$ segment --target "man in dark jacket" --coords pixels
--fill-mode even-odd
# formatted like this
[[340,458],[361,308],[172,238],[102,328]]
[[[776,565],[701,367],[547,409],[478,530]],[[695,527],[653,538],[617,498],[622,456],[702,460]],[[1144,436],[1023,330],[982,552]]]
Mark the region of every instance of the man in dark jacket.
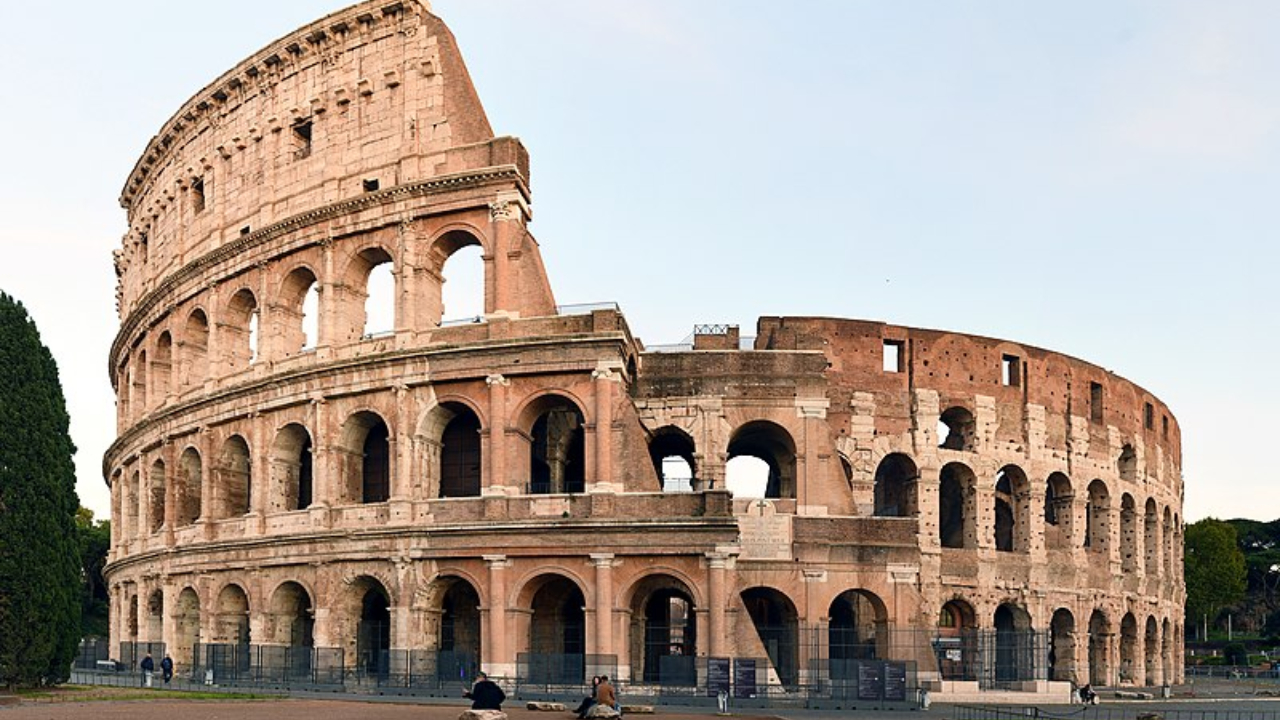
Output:
[[167,653],[160,663],[163,679],[167,685],[173,677],[174,667],[173,661]]
[[475,710],[501,710],[501,704],[505,699],[505,693],[497,684],[489,680],[483,671],[477,674],[477,680],[470,691],[464,693],[464,697],[469,698],[473,700],[471,708]]
[[150,687],[152,683],[152,677],[154,670],[154,662],[150,653],[147,653],[141,662],[140,665],[143,675],[143,682],[145,686]]

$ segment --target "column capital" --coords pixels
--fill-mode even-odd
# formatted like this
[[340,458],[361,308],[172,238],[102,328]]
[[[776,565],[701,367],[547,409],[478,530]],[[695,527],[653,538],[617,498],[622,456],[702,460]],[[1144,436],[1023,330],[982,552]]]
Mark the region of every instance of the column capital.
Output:
[[608,568],[612,567],[616,564],[615,559],[615,555],[611,553],[590,553],[589,557],[593,565],[598,568]]
[[492,374],[487,376],[485,381],[487,385],[491,387],[496,386],[501,386],[505,387],[510,386],[510,380],[501,374]]
[[509,567],[513,565],[506,555],[482,555],[482,558],[491,570],[501,569]]

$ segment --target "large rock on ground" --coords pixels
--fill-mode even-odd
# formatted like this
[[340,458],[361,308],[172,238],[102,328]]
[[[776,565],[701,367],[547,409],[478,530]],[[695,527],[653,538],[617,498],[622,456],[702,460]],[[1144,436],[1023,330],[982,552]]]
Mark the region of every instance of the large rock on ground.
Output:
[[562,703],[556,702],[549,702],[531,701],[526,704],[526,709],[534,711],[544,711],[542,712],[552,711],[563,712],[567,710],[566,706]]
[[648,705],[622,705],[622,712],[624,715],[639,714],[654,714],[655,710],[654,706]]
[[459,715],[458,720],[507,720],[507,714],[499,710],[483,710],[469,709],[464,711]]

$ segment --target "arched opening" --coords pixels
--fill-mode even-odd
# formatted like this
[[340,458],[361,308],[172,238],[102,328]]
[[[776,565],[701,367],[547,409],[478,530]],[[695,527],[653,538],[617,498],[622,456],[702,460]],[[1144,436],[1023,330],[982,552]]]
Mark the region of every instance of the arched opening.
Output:
[[123,525],[127,540],[130,536],[139,535],[139,514],[140,494],[142,486],[140,472],[135,470],[130,476],[125,495]]
[[238,584],[229,584],[218,594],[211,641],[206,647],[205,666],[213,669],[216,678],[234,677],[237,673],[249,667],[249,648],[251,644],[249,617],[250,609],[247,594]]
[[770,662],[782,684],[788,686],[798,683],[799,660],[798,635],[798,614],[793,603],[786,595],[772,588],[756,587],[742,591],[741,597]]
[[191,387],[201,385],[208,378],[208,350],[209,328],[208,320],[203,310],[196,309],[188,316],[183,335],[183,353],[187,366],[187,372],[184,379],[184,386]]
[[152,358],[151,367],[151,377],[155,396],[154,403],[159,406],[164,404],[172,386],[173,341],[169,331],[164,331],[158,337]]
[[360,612],[356,635],[356,664],[358,672],[375,677],[385,677],[390,667],[391,631],[390,595],[379,581],[365,577],[356,582],[356,589],[360,597]]
[[1111,626],[1105,614],[1100,610],[1094,610],[1090,617],[1089,626],[1088,651],[1089,661],[1089,683],[1093,685],[1104,686],[1109,684],[1111,676],[1109,646],[1111,634]]
[[1117,464],[1119,474],[1122,481],[1133,482],[1137,480],[1137,471],[1138,465],[1136,452],[1132,445],[1125,444],[1122,448]]
[[1171,511],[1170,507],[1166,506],[1163,513],[1163,560],[1164,576],[1171,579],[1173,576],[1174,550],[1174,535]]
[[175,484],[175,502],[177,510],[176,525],[180,527],[194,524],[201,516],[201,492],[203,480],[202,461],[199,452],[193,447],[187,447],[180,457],[178,471]]
[[171,656],[175,665],[175,674],[181,674],[184,670],[190,674],[198,664],[195,651],[201,642],[201,611],[199,597],[192,588],[186,587],[180,593],[174,607],[174,635]]
[[284,512],[306,509],[313,501],[313,447],[310,433],[302,424],[290,423],[279,430],[273,443],[271,456],[272,494],[270,505],[272,512]]
[[585,490],[585,454],[584,415],[573,401],[558,395],[547,395],[537,400],[530,412],[535,414],[530,433],[530,492],[535,494],[554,493],[579,493]]
[[386,501],[390,498],[391,472],[390,432],[386,424],[375,412],[363,411],[354,414],[344,423],[341,446],[345,483],[344,501],[361,503],[377,503]]
[[434,297],[427,295],[421,299],[427,326],[440,326],[442,322],[453,323],[481,319],[487,313],[484,251],[479,240],[471,233],[461,230],[453,230],[436,239],[429,250],[423,264],[440,281],[439,295]]
[[694,440],[682,429],[672,426],[667,426],[654,431],[649,443],[649,455],[661,484],[663,492],[680,492],[693,490],[696,467]]
[[941,545],[945,548],[977,548],[974,503],[976,477],[971,469],[960,463],[947,463],[940,472],[939,495],[939,528]]
[[1158,574],[1160,565],[1159,516],[1157,503],[1150,497],[1144,507],[1144,528],[1143,539],[1144,559],[1144,570],[1146,575],[1153,578]]
[[976,435],[976,421],[972,413],[964,407],[950,407],[940,415],[938,428],[939,448],[961,451],[973,451],[975,447]]
[[1060,472],[1051,473],[1046,481],[1044,516],[1045,520],[1045,545],[1047,550],[1067,550],[1072,546],[1073,492],[1070,481],[1066,475]]
[[310,268],[304,266],[293,269],[284,279],[281,286],[278,305],[272,307],[273,314],[277,317],[280,348],[284,357],[314,348],[318,342],[319,316],[319,296],[317,278]]
[[1049,679],[1053,681],[1077,683],[1075,669],[1075,638],[1074,617],[1068,609],[1060,608],[1054,612],[1051,621],[1050,633],[1049,666]]
[[1030,501],[1029,483],[1024,472],[1016,466],[1010,465],[1001,469],[997,475],[994,498],[994,516],[995,520],[994,537],[996,550],[1004,552],[1025,552],[1029,550],[1030,538],[1029,527]]
[[1167,684],[1174,684],[1176,680],[1174,676],[1173,632],[1170,621],[1166,618],[1161,623],[1161,655],[1162,683]]
[[440,497],[478,497],[481,493],[481,470],[482,466],[481,435],[481,423],[479,417],[466,405],[459,403],[443,403],[441,408],[452,415],[445,426],[440,439]]
[[882,659],[889,659],[885,650],[888,641],[887,624],[887,613],[881,600],[867,590],[846,590],[835,598],[828,609],[829,623],[828,633],[829,659],[829,675],[834,680],[855,680],[858,676],[858,661]]
[[874,515],[882,517],[909,517],[918,515],[918,497],[917,493],[919,474],[917,467],[909,456],[899,453],[894,453],[886,456],[877,467],[874,479]]
[[757,420],[742,425],[732,434],[728,447],[729,463],[726,468],[726,487],[737,496],[760,497],[749,493],[750,478],[738,479],[744,474],[738,467],[748,467],[742,463],[734,464],[734,460],[740,457],[752,457],[767,464],[768,472],[764,486],[763,498],[796,498],[796,453],[795,444],[790,434],[781,426],[769,421]]
[[643,578],[636,586],[631,596],[630,653],[632,660],[632,681],[658,684],[664,686],[696,684],[696,627],[693,594],[685,583],[667,574],[655,574]]
[[482,645],[480,599],[476,589],[468,582],[459,578],[445,579],[449,584],[442,599],[437,674],[441,678],[472,678],[480,666]]
[[534,582],[537,589],[530,602],[529,649],[528,663],[530,678],[533,682],[550,683],[582,683],[585,678],[585,649],[586,645],[585,602],[582,592],[574,582],[561,576],[544,576]]
[[1024,609],[1005,602],[999,606],[994,614],[993,623],[995,630],[995,659],[994,676],[998,687],[1002,684],[1012,683],[1035,679],[1035,672],[1037,648],[1035,635],[1031,630],[1030,617]]
[[1161,684],[1158,672],[1161,666],[1159,635],[1158,624],[1154,616],[1149,616],[1146,622],[1144,644],[1144,664],[1145,672],[1143,680],[1143,684],[1148,687],[1152,687]]
[[386,251],[376,247],[365,250],[358,254],[357,270],[364,269],[363,275],[365,292],[364,303],[364,322],[362,326],[362,334],[366,338],[393,332],[395,328],[396,314],[396,286],[393,259]]
[[1121,684],[1134,684],[1137,679],[1135,675],[1138,649],[1138,628],[1136,620],[1132,613],[1127,613],[1122,617],[1121,629],[1119,680]]
[[240,435],[232,435],[225,442],[219,457],[219,476],[217,484],[220,507],[216,517],[225,518],[233,518],[248,514],[250,510],[251,486],[251,463],[248,444]]
[[1136,502],[1131,494],[1123,493],[1122,498],[1120,517],[1120,543],[1122,568],[1127,573],[1137,572],[1139,560],[1137,554],[1137,513]]
[[159,642],[163,637],[164,612],[164,594],[162,589],[155,589],[148,597],[146,607],[146,617],[145,638],[151,643]]
[[258,303],[253,293],[247,289],[241,289],[234,294],[228,304],[225,316],[225,322],[219,325],[219,350],[226,358],[230,371],[246,367],[257,358],[257,341]]
[[[443,321],[482,318],[485,314],[485,270],[483,248],[477,243],[456,249],[443,264],[442,274],[441,313]],[[472,237],[465,233],[454,233],[452,236]]]
[[312,656],[314,645],[314,608],[309,592],[297,582],[289,581],[280,585],[272,595],[267,622],[268,641],[275,647],[263,648],[263,652],[275,655],[278,659],[263,663],[265,669],[277,669],[283,678],[309,676],[313,665]]
[[974,681],[978,679],[978,662],[976,626],[976,615],[971,605],[962,599],[952,599],[944,604],[939,611],[934,646],[940,676],[945,680]]
[[166,488],[165,477],[165,465],[163,461],[157,460],[153,464],[150,470],[148,480],[148,493],[149,497],[148,512],[148,531],[153,534],[161,530],[165,521]]
[[145,350],[139,350],[134,362],[131,367],[132,389],[132,405],[139,415],[145,415],[148,406],[147,387],[147,355]]
[[1089,500],[1086,509],[1086,532],[1084,540],[1084,546],[1095,552],[1104,553],[1108,552],[1110,525],[1110,498],[1106,485],[1100,479],[1096,479],[1088,485]]

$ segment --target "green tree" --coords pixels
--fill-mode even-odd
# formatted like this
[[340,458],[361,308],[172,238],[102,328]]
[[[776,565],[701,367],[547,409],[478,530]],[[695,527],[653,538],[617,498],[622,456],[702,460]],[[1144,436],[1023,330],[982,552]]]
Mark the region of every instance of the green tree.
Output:
[[81,598],[81,635],[105,637],[109,630],[108,620],[109,596],[103,573],[110,545],[110,521],[95,521],[92,510],[82,507],[77,512],[75,520],[80,551],[82,589]]
[[1246,583],[1246,569],[1244,555],[1238,544],[1236,530],[1228,523],[1212,518],[1207,518],[1187,526],[1185,533],[1185,576],[1187,596],[1187,611],[1191,625],[1206,615],[1212,620],[1223,607],[1244,598]]
[[80,552],[73,518],[79,505],[74,486],[73,445],[69,436],[69,420],[55,362],[22,304],[0,291],[0,685],[10,687],[65,682],[76,651],[80,628]]

